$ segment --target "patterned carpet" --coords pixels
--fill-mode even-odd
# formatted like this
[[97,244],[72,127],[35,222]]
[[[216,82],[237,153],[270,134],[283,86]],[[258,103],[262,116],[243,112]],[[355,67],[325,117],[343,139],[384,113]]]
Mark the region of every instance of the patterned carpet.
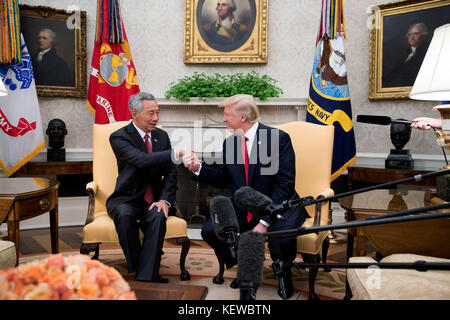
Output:
[[[230,288],[229,285],[236,275],[237,267],[225,271],[224,277],[225,281],[222,285],[217,285],[212,283],[212,277],[218,272],[218,265],[217,260],[212,249],[200,245],[204,242],[194,240],[186,260],[186,269],[191,273],[191,280],[187,281],[179,281],[179,263],[180,247],[172,244],[166,240],[164,248],[164,254],[162,258],[160,273],[161,275],[169,278],[171,283],[187,285],[200,285],[208,287],[207,300],[239,300],[239,290]],[[322,299],[343,299],[345,288],[345,270],[335,269],[330,272],[319,271],[316,282],[316,293]],[[262,300],[281,300],[277,294],[277,280],[275,280],[271,267],[271,259],[266,251],[266,259],[264,263],[263,276],[263,280],[257,292],[257,299]],[[115,268],[120,271],[122,275],[127,275],[127,268],[124,256],[120,248],[110,248],[108,249],[101,249],[99,260],[106,264]],[[308,271],[293,268],[293,278],[295,290],[291,300],[306,300],[308,296]],[[32,260],[45,258],[49,254],[34,254],[20,257],[20,263],[28,262]],[[69,255],[78,253],[78,250],[61,250],[62,255]]]

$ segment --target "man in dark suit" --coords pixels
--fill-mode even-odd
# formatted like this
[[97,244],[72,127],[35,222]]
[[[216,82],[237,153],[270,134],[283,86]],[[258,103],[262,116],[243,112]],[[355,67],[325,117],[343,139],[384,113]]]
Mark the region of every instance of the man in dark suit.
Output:
[[74,77],[70,75],[69,69],[66,62],[57,54],[55,47],[56,39],[56,35],[54,31],[48,28],[39,31],[38,38],[39,51],[32,56],[33,68],[35,79],[37,85],[60,86],[75,86]]
[[[223,144],[223,163],[213,167],[202,165],[194,155],[188,162],[184,156],[185,166],[197,175],[199,180],[223,188],[231,182],[233,193],[241,187],[247,185],[271,198],[273,202],[278,204],[285,200],[292,200],[298,198],[295,188],[295,155],[289,135],[283,131],[270,127],[258,122],[259,111],[251,95],[237,95],[224,100],[221,105],[224,109],[224,120],[227,128],[235,134],[225,140]],[[278,294],[285,299],[290,297],[293,293],[293,286],[291,276],[291,267],[297,253],[296,236],[284,238],[269,238],[269,248],[275,274],[279,281]],[[287,211],[283,215],[286,220],[274,220],[270,217],[265,217],[258,219],[234,206],[241,233],[250,230],[261,233],[269,231],[285,230],[301,226],[307,214],[303,207]],[[201,236],[215,251],[216,255],[224,261],[226,268],[231,268],[238,262],[232,258],[228,245],[216,237],[211,219],[203,225]],[[235,287],[237,283],[233,282]]]
[[406,35],[408,46],[401,55],[398,60],[393,62],[390,67],[387,67],[384,75],[382,83],[384,87],[396,87],[413,86],[427,51],[430,43],[427,38],[428,34],[428,29],[426,25],[422,23],[418,23],[410,26]]
[[[121,246],[125,255],[130,273],[135,272],[135,280],[154,282],[168,282],[168,278],[159,277],[159,270],[163,243],[166,230],[166,220],[175,198],[177,181],[176,168],[172,161],[172,151],[168,133],[156,127],[159,119],[159,108],[154,96],[147,93],[141,92],[129,97],[129,107],[133,121],[128,125],[112,133],[110,137],[110,143],[117,159],[118,173],[115,190],[107,200],[106,204],[108,213],[114,221]],[[144,238],[141,245],[139,237],[139,228],[143,232]]]

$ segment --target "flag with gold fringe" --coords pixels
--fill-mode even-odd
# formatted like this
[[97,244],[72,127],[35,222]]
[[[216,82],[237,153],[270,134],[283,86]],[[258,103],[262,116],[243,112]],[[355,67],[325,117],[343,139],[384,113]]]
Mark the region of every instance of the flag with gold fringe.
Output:
[[[45,143],[39,106],[36,91],[31,58],[21,34],[20,41],[21,63],[0,64],[0,81],[3,81],[8,92],[7,96],[0,96],[0,166],[6,175],[10,176],[20,168],[27,162],[45,148]],[[18,60],[14,57],[13,61]]]
[[1,0],[0,3],[0,63],[7,64],[15,64],[21,62],[21,55],[20,28],[20,24],[18,4],[18,0]]
[[105,124],[132,119],[128,106],[128,101],[130,96],[140,91],[136,77],[136,73],[125,31],[121,15],[119,0],[98,0],[97,5],[97,20],[95,45],[92,60],[87,103],[89,109],[95,116],[95,124]]
[[356,151],[352,117],[351,106],[344,47],[345,31],[343,0],[322,0],[321,16],[316,43],[316,48],[310,85],[306,119],[307,122],[323,125],[334,125],[335,129],[331,178],[332,182],[338,177],[350,166],[356,162]]

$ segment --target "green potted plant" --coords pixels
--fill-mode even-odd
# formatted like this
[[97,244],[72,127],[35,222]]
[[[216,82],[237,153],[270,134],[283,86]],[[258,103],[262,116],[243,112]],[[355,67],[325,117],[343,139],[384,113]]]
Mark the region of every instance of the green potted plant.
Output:
[[223,75],[216,73],[212,76],[208,76],[203,73],[199,73],[195,72],[192,76],[186,76],[176,82],[169,83],[170,88],[165,93],[165,98],[168,99],[172,97],[182,101],[190,101],[190,97],[198,97],[204,101],[208,98],[227,97],[237,94],[249,94],[261,100],[265,100],[270,97],[278,97],[283,93],[282,89],[275,85],[278,81],[267,75],[260,75],[253,70],[246,75],[242,73]]

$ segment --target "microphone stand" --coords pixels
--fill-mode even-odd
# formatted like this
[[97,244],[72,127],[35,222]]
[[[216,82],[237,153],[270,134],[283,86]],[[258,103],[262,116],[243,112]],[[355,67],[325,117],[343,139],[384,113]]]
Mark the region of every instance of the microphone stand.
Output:
[[363,269],[375,266],[382,269],[414,269],[422,272],[430,270],[450,270],[450,262],[427,262],[423,260],[418,260],[418,261],[407,263],[398,262],[394,263],[382,263],[378,262],[356,263],[316,263],[294,262],[293,266],[299,269],[312,268],[334,268],[357,269]]
[[[385,215],[386,216],[370,217],[365,219],[338,224],[308,227],[302,227],[294,229],[290,229],[279,231],[272,231],[263,233],[264,236],[271,237],[284,237],[297,236],[312,233],[316,233],[327,230],[354,228],[386,224],[433,219],[438,219],[450,217],[450,211],[444,212],[438,212],[428,213],[427,210],[432,211],[450,208],[450,202],[440,204],[401,211]],[[402,216],[414,214],[420,212],[425,212],[426,214],[402,217]]]
[[350,191],[328,197],[314,199],[312,196],[309,196],[293,200],[286,200],[279,204],[272,204],[268,206],[265,210],[265,214],[269,215],[278,219],[282,218],[282,213],[286,211],[300,206],[304,207],[326,201],[331,201],[343,197],[347,196],[361,193],[377,189],[381,189],[397,185],[398,184],[414,181],[421,181],[428,178],[449,174],[450,174],[450,169],[446,169],[414,176],[409,178],[402,179],[372,186],[360,189]]

